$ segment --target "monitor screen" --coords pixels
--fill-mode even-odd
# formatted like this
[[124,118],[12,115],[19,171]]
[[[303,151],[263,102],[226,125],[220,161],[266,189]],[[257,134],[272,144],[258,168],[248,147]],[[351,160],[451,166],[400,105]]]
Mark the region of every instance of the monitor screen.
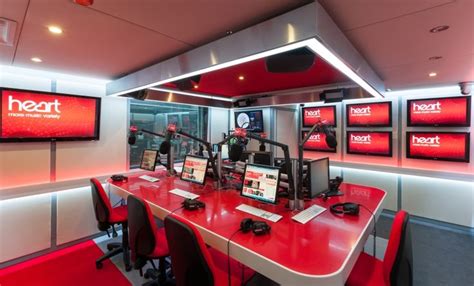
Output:
[[249,159],[249,155],[253,154],[253,163],[260,165],[273,166],[274,162],[273,161],[273,153],[268,151],[250,151],[246,150],[244,151],[243,151],[241,156],[239,160],[243,162],[245,162]]
[[406,154],[407,158],[437,160],[460,162],[469,162],[470,146],[470,133],[466,132],[407,132],[406,137]]
[[183,165],[181,176],[181,180],[187,181],[198,184],[204,185],[205,181],[208,163],[208,158],[201,157],[190,155],[186,155]]
[[346,105],[346,113],[347,127],[392,127],[392,106],[391,102],[375,102],[377,103],[354,104],[350,104]]
[[311,198],[314,198],[320,194],[329,191],[329,158],[320,158],[322,159],[313,160],[309,162],[309,170],[307,176],[309,176],[309,189]]
[[268,203],[276,204],[277,192],[279,187],[280,173],[280,169],[276,167],[272,167],[260,165],[250,164],[246,164],[244,175],[243,183],[241,191],[242,196]]
[[348,154],[372,155],[375,156],[383,156],[392,157],[392,132],[368,132],[352,131],[348,131],[346,140],[347,140],[346,148]]
[[318,107],[306,107],[302,108],[302,126],[310,128],[315,124],[321,120],[326,120],[330,126],[335,127],[337,126],[336,119],[336,106],[320,106]]
[[236,112],[234,113],[235,117],[235,128],[243,128],[250,131],[255,132],[264,132],[264,129],[263,114],[262,110],[254,110],[252,111],[244,111]]
[[[330,152],[336,153],[336,148],[331,148],[327,145],[326,140],[326,136],[324,132],[313,132],[310,137],[305,143],[302,148],[305,150],[313,151]],[[302,134],[302,138],[304,138],[307,136],[308,132],[303,131]]]
[[459,127],[470,127],[471,98],[467,95],[462,97],[450,97],[425,99],[409,100],[407,102],[407,126],[436,126]]
[[0,103],[1,108],[0,119],[0,142],[43,141],[95,140],[99,140],[100,114],[101,98],[68,95],[64,94],[50,93],[32,91],[9,89],[2,89]]
[[158,150],[154,150],[146,149],[143,152],[140,167],[142,169],[150,171],[155,171],[155,167],[158,154]]
[[229,149],[227,144],[225,144],[221,146],[221,158],[224,160],[228,160],[229,158]]

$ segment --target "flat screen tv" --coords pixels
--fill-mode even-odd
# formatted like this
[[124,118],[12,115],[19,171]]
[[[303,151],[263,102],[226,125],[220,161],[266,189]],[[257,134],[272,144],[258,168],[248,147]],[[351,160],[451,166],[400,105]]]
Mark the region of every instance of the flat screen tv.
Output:
[[375,103],[351,104],[346,104],[346,117],[347,127],[392,127],[392,102],[373,102]]
[[251,111],[238,111],[234,113],[235,119],[235,128],[243,128],[249,131],[254,132],[259,132],[257,133],[264,132],[263,114],[262,110],[253,110]]
[[[324,132],[313,132],[308,140],[303,146],[304,151],[305,150],[312,151],[329,152],[336,153],[336,148],[331,148],[327,145],[326,140],[326,136]],[[302,134],[302,138],[305,138],[308,132],[303,131]]]
[[407,126],[427,126],[436,127],[440,126],[451,127],[469,127],[471,119],[471,96],[461,96],[459,97],[449,97],[437,98],[421,99],[407,100]]
[[70,95],[47,92],[42,92],[12,89],[5,88],[0,90],[1,94],[0,107],[1,111],[0,118],[0,142],[56,141],[99,140],[101,98]]
[[326,120],[328,124],[333,127],[337,127],[336,114],[336,106],[331,106],[306,107],[302,108],[302,124],[303,128],[310,128],[320,120]]
[[392,132],[373,132],[351,131],[347,131],[346,143],[347,153],[350,154],[366,155],[377,156],[381,156],[392,157]]
[[406,157],[408,158],[432,160],[437,160],[469,163],[470,145],[470,133],[466,132],[407,132],[406,137]]

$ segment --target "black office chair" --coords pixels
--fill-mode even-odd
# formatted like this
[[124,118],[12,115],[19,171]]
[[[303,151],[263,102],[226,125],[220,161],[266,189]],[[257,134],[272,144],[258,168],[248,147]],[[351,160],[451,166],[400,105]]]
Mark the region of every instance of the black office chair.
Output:
[[[129,232],[131,255],[132,260],[134,264],[134,268],[139,270],[142,277],[143,275],[142,269],[149,261],[154,269],[146,271],[145,278],[151,278],[155,280],[143,285],[156,285],[156,281],[163,284],[166,280],[166,274],[167,264],[165,258],[169,256],[168,245],[164,228],[157,228],[155,221],[148,204],[144,201],[132,195],[127,198]],[[157,270],[153,260],[159,259],[159,269]],[[159,274],[156,273],[158,270]]]
[[108,252],[98,259],[96,261],[96,268],[100,270],[103,266],[102,262],[118,254],[123,253],[123,258],[126,270],[127,271],[131,270],[128,246],[128,237],[127,214],[127,206],[112,207],[108,198],[100,182],[95,178],[90,179],[92,196],[95,215],[98,223],[98,229],[101,231],[106,231],[110,238],[109,229],[112,228],[114,237],[116,237],[115,225],[121,225],[123,234],[122,237],[122,243],[109,243],[107,246]]

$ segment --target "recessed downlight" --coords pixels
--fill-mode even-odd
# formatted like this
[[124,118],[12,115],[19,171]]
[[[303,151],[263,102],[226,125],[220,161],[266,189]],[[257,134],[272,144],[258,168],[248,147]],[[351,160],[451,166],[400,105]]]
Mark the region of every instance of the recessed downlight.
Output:
[[431,29],[430,30],[431,33],[436,33],[444,31],[449,29],[451,27],[447,25],[439,25],[441,26],[437,26]]
[[239,80],[243,80],[246,78],[242,75],[238,77]]
[[436,77],[437,75],[437,73],[436,72],[432,72],[428,74],[430,78],[431,77]]
[[56,34],[58,35],[63,33],[63,31],[61,27],[52,25],[50,26],[48,26],[49,33],[50,31],[52,34]]
[[200,87],[197,85],[192,86],[195,88],[193,89],[196,89]]
[[33,57],[32,56],[31,61],[38,63],[41,63],[42,61],[42,59],[38,57]]
[[442,56],[433,56],[431,57],[430,57],[427,59],[431,61],[435,60],[439,60],[443,58]]

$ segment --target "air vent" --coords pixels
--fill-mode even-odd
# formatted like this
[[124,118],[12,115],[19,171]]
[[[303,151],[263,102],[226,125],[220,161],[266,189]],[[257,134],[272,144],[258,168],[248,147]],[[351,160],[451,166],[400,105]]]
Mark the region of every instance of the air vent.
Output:
[[2,45],[13,46],[15,34],[17,26],[17,22],[8,19],[2,18],[0,18],[0,44]]

